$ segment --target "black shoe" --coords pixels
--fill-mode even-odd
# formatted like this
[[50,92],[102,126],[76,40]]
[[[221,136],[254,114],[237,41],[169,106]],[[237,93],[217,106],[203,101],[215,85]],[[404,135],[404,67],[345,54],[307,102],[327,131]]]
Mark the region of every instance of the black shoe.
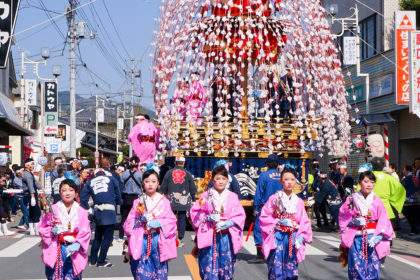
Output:
[[248,264],[261,264],[265,263],[264,255],[262,253],[261,247],[257,247],[257,254],[255,258],[247,261]]

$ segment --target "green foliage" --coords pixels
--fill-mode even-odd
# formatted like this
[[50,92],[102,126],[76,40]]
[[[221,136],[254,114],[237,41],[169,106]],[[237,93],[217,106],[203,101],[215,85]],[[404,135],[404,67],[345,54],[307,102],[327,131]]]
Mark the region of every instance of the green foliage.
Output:
[[121,147],[120,151],[123,152],[124,157],[125,156],[129,156],[129,145],[124,145],[126,146]]
[[399,3],[400,6],[402,10],[409,10],[416,11],[416,26],[420,26],[420,0],[400,0]]
[[92,156],[93,152],[88,148],[86,147],[82,147],[78,149],[77,150],[77,154],[78,154],[80,150],[80,156],[83,157],[88,157]]
[[414,10],[418,11],[420,7],[420,0],[400,0],[399,3],[400,7],[404,10]]

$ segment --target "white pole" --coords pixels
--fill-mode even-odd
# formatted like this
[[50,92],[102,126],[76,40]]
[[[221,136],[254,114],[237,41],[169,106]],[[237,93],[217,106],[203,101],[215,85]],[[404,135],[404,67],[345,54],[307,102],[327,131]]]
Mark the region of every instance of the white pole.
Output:
[[[98,139],[98,94],[96,94],[96,127],[95,132],[96,138],[95,136],[96,144],[96,155],[99,154],[98,147],[99,144]],[[97,163],[96,165],[96,169],[100,168],[99,167]]]
[[119,121],[119,106],[117,106],[117,113],[116,115],[117,119],[116,134],[116,151],[118,154],[119,150],[119,127],[118,129]]
[[[135,60],[133,57],[131,60],[131,100],[131,105],[130,124],[130,131],[133,127],[134,109],[134,90],[135,72],[134,70],[135,66]],[[132,156],[132,146],[130,141],[129,155],[131,159]]]
[[[41,136],[41,156],[44,156],[45,146],[45,134],[44,136],[45,130],[45,125],[44,114],[45,110],[44,93],[44,84],[45,83],[41,82],[41,107],[41,132],[40,130]],[[42,187],[45,187],[45,177],[44,166],[42,166],[40,174]],[[35,66],[38,67],[38,65]]]
[[20,110],[21,118],[25,127],[27,127],[26,124],[27,123],[25,120],[25,110],[24,112],[25,105],[24,107],[25,101],[25,84],[24,79],[25,67],[24,63],[25,59],[25,54],[24,50],[22,50],[21,55],[21,97]]
[[75,41],[76,39],[74,27],[74,16],[75,12],[73,10],[76,6],[73,0],[71,1],[70,24],[70,66],[70,157],[76,158],[76,100],[75,96],[76,86],[75,80],[76,80],[75,49]]

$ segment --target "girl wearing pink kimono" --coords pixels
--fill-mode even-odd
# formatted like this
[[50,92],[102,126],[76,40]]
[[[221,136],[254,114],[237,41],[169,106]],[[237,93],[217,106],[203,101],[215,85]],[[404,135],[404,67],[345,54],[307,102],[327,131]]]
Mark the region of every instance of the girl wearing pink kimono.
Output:
[[134,279],[140,279],[144,280],[153,279],[168,279],[168,260],[176,258],[177,254],[176,247],[176,240],[177,221],[175,216],[171,209],[169,200],[159,193],[157,193],[158,183],[158,174],[152,169],[145,171],[142,178],[142,183],[146,192],[133,202],[132,208],[123,226],[125,233],[128,238],[128,249],[127,253],[131,256],[130,266]]
[[267,260],[268,272],[268,279],[298,279],[298,263],[302,262],[305,258],[305,243],[312,243],[312,234],[311,223],[305,210],[303,200],[293,193],[293,187],[295,186],[297,175],[295,170],[290,168],[285,168],[281,175],[281,182],[283,186],[283,190],[272,195],[262,209],[260,217],[260,224],[262,236],[262,252]]
[[377,195],[372,192],[376,179],[374,174],[370,170],[360,174],[359,179],[361,190],[348,197],[345,203],[341,206],[339,214],[339,223],[341,235],[341,246],[348,249],[348,273],[349,279],[380,279],[380,260],[390,253],[390,240],[393,236],[393,229],[386,210],[382,201]]
[[205,107],[208,100],[207,92],[206,90],[199,80],[199,76],[198,73],[193,73],[191,76],[191,84],[189,90],[190,90],[189,97],[186,98],[186,105],[188,112],[188,116],[190,116],[192,120],[197,120],[197,118],[202,116]]
[[45,265],[45,271],[47,279],[52,280],[64,279],[67,280],[73,279],[77,280],[82,279],[82,273],[86,266],[88,259],[87,255],[91,234],[87,211],[78,204],[75,200],[77,186],[72,180],[66,179],[61,183],[59,188],[61,200],[52,206],[51,212],[42,217],[38,227],[39,233],[42,239],[42,260]]
[[228,173],[224,166],[217,166],[212,172],[212,178],[214,187],[202,194],[199,200],[195,202],[190,211],[190,215],[192,223],[197,235],[198,258],[200,275],[202,279],[232,279],[234,274],[236,259],[236,255],[242,246],[243,230],[246,216],[243,208],[236,194],[226,189],[228,182]]

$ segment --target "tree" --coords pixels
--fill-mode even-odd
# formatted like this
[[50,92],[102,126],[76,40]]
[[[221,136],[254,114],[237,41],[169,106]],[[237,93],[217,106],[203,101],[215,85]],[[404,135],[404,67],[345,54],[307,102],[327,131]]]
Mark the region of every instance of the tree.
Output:
[[400,0],[399,4],[403,11],[404,10],[411,10],[416,11],[416,16],[417,14],[416,21],[416,26],[420,26],[420,0]]

